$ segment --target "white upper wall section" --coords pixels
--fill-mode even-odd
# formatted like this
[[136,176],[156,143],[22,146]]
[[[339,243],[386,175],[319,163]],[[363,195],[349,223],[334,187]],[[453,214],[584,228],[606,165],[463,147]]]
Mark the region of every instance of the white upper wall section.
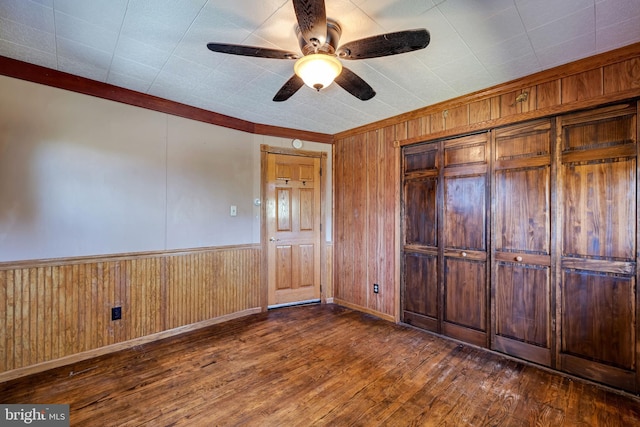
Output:
[[[0,262],[9,261],[256,243],[260,242],[260,208],[253,203],[260,195],[260,144],[289,147],[291,140],[250,134],[54,88],[0,76]],[[305,149],[330,152],[331,145],[306,142]],[[230,217],[229,211],[231,205],[237,206],[238,216]],[[327,214],[330,220],[331,188],[329,184]]]

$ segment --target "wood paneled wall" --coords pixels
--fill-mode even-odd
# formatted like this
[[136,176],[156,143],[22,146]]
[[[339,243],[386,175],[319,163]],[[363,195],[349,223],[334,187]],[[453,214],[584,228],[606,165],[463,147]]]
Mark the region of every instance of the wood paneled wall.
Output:
[[[192,324],[251,310],[261,311],[260,290],[261,250],[259,245],[246,245],[173,252],[164,252],[118,256],[0,264],[0,373],[34,365]],[[122,306],[122,320],[111,321],[111,307]]]
[[[340,184],[334,187],[334,294],[336,303],[375,313],[395,321],[398,294],[395,284],[396,229],[399,216],[396,203],[399,186],[399,168],[395,161],[397,148],[392,141],[396,139],[393,126],[342,139],[335,149],[334,180]],[[374,293],[373,284],[378,284],[379,293]]]
[[483,130],[508,124],[585,109],[623,100],[633,99],[640,94],[640,42],[626,47],[581,60],[477,92],[334,135],[336,145],[348,138],[389,127],[394,127],[397,140],[401,141],[402,145]]
[[333,242],[327,242],[325,246],[324,256],[321,259],[322,268],[324,269],[321,274],[321,281],[322,285],[321,294],[324,302],[333,302],[334,295],[333,276],[333,264],[334,260],[333,253]]
[[[397,257],[399,250],[392,242],[396,242],[400,234],[399,223],[399,151],[393,151],[394,144],[404,145],[485,130],[501,126],[599,106],[640,97],[640,43],[549,70],[465,96],[334,135],[334,186],[335,190],[334,223],[334,285],[336,302],[376,313],[385,317],[398,318],[400,264]],[[380,279],[381,292],[374,295],[371,284]]]

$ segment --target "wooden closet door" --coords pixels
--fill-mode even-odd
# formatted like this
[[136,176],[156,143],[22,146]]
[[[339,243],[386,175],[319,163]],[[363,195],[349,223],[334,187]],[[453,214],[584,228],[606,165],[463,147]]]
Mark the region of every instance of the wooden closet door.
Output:
[[635,105],[624,105],[558,118],[558,126],[562,151],[561,166],[561,217],[563,221],[561,229],[561,268],[558,306],[561,322],[560,335],[559,366],[561,370],[631,391],[637,391],[637,291],[636,287],[637,213],[637,162]]
[[495,130],[494,169],[493,265],[492,308],[493,313],[492,332],[492,349],[548,366],[552,363],[551,356],[552,335],[551,326],[552,313],[551,298],[551,148],[552,130],[551,121],[547,119]]
[[403,282],[402,301],[403,307],[402,316],[404,322],[435,332],[439,332],[439,316],[440,312],[438,278],[438,221],[439,151],[439,142],[404,148],[403,153],[403,217],[404,221],[403,228],[404,239],[403,252]]
[[487,134],[483,133],[444,141],[443,200],[443,303],[442,332],[446,335],[481,346],[488,346],[487,335],[488,303],[487,294],[487,258],[488,166]]

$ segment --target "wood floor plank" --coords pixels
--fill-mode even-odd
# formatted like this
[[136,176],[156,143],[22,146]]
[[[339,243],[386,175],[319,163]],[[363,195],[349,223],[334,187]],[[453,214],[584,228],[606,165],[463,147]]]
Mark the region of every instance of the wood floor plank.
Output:
[[408,326],[398,325],[335,305],[315,305],[279,309],[242,318],[0,384],[0,403],[70,403],[71,425],[92,427],[98,419],[103,426],[207,426],[211,425],[302,426],[318,425],[391,426],[423,425],[446,426],[575,426],[622,426],[640,424],[640,400],[636,397],[547,371],[430,334]]
[[358,421],[368,425],[377,425],[389,418],[427,382],[432,374],[428,368],[428,364],[436,363],[445,354],[439,346],[433,346],[417,343],[413,345],[420,350],[405,353],[404,360],[386,373],[384,378],[367,385],[366,393],[374,404],[368,410],[363,412]]

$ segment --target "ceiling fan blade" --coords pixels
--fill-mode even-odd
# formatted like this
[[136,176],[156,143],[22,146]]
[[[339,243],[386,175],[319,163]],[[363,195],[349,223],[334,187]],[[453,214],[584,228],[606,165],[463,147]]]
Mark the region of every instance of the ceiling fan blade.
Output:
[[348,59],[352,60],[373,58],[399,54],[422,49],[426,47],[430,41],[430,33],[425,29],[416,29],[378,35],[362,39],[349,42],[339,47],[336,53],[342,59]]
[[324,0],[293,0],[293,4],[300,32],[305,41],[321,47],[325,43],[327,35],[327,23],[325,5]]
[[273,101],[277,102],[281,102],[287,100],[301,88],[305,84],[301,78],[294,74],[281,88],[275,96],[274,95]]
[[341,74],[333,81],[354,96],[364,101],[368,100],[374,97],[376,93],[371,86],[355,73],[343,66]]
[[239,45],[220,43],[208,43],[207,45],[208,49],[214,52],[253,57],[269,58],[276,59],[297,59],[301,56],[296,53],[282,50],[259,47]]

